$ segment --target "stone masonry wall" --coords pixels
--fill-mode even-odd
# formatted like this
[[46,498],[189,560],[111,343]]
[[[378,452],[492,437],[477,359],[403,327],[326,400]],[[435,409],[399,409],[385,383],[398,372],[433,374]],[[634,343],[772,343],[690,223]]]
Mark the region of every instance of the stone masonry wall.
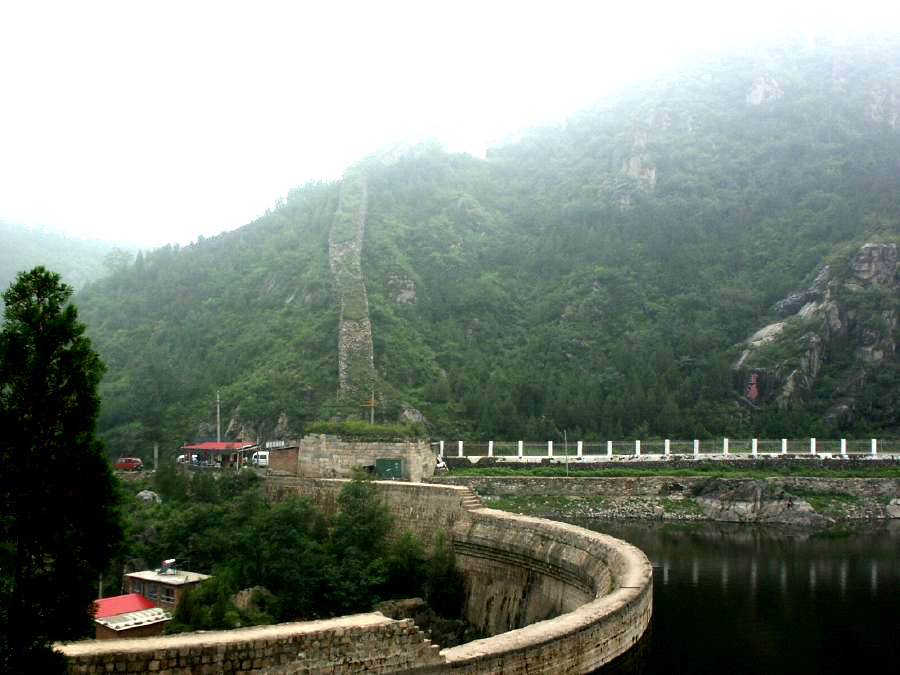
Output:
[[[398,482],[376,482],[398,521],[398,528],[414,530],[428,543],[440,529],[449,534],[460,566],[469,579],[469,616],[494,631],[516,625],[516,629],[439,652],[409,620],[395,621],[376,613],[356,615],[329,620],[129,640],[90,641],[57,646],[71,658],[70,673],[144,672],[187,673],[307,673],[387,672],[427,674],[453,672],[477,674],[511,673],[589,673],[623,653],[642,637],[652,614],[652,567],[641,551],[620,540],[575,526],[483,508],[470,488]],[[343,481],[269,477],[265,484],[270,498],[277,499],[291,493],[306,495],[325,508],[333,510]]]
[[[706,477],[675,477],[657,476],[635,477],[568,477],[464,476],[440,475],[430,479],[431,483],[470,487],[480,495],[491,496],[532,496],[551,495],[585,497],[599,496],[622,497],[657,497],[690,490],[710,480]],[[805,492],[836,493],[862,497],[895,497],[900,495],[900,478],[821,478],[799,477],[773,477],[764,480],[789,492],[793,489]]]
[[398,458],[406,460],[410,481],[417,482],[429,479],[434,473],[436,458],[427,441],[401,442],[366,442],[344,441],[336,436],[319,434],[306,436],[301,440],[298,460],[299,464],[295,475],[307,478],[351,478],[354,467],[374,465],[377,458]]
[[56,646],[70,658],[69,672],[73,675],[95,675],[111,673],[165,673],[169,675],[289,673],[308,672],[335,673],[396,673],[424,666],[444,664],[436,646],[431,644],[410,619],[395,621],[376,613],[346,616],[331,620],[281,624],[224,631],[190,633],[167,636],[126,640],[95,640]]
[[[484,508],[467,487],[403,483],[377,482],[393,513],[398,517],[397,530],[410,529],[429,544],[440,529],[449,534],[459,567],[468,580],[466,618],[493,637],[441,651],[451,669],[469,673],[529,673],[590,672],[625,651],[642,636],[652,613],[652,568],[643,553],[622,541],[578,527]],[[269,479],[268,490],[272,499],[291,492],[307,496],[328,512],[333,512],[343,480]]]
[[[403,483],[391,481],[376,481],[396,520],[396,531],[401,532],[407,530],[414,532],[426,545],[430,545],[436,533],[442,531],[449,538],[460,520],[467,517],[466,503],[480,504],[468,488],[432,485],[425,483]],[[278,500],[289,494],[295,494],[308,498],[328,515],[333,515],[337,510],[337,497],[346,481],[334,479],[305,479],[281,477],[269,477],[265,484],[269,500]]]
[[373,396],[375,379],[372,329],[369,315],[367,295],[361,264],[361,255],[365,230],[368,197],[366,177],[359,167],[351,167],[343,174],[338,205],[329,235],[329,260],[333,278],[340,301],[340,317],[338,343],[339,392],[343,396],[360,399]]

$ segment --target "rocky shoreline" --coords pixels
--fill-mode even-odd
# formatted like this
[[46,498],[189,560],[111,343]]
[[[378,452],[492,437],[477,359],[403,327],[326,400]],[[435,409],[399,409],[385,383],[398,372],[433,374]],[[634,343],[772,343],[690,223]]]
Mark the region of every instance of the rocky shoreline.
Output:
[[790,525],[816,528],[845,523],[877,522],[900,518],[900,479],[826,479],[774,478],[766,479],[704,478],[599,478],[457,477],[439,481],[468,485],[476,491],[487,506],[522,514],[570,519],[581,518],[675,521],[702,521]]

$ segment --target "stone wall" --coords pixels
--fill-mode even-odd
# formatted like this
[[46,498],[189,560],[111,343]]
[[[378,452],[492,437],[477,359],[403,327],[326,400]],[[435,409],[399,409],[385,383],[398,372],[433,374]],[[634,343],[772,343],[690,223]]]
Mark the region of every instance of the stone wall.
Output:
[[[441,673],[589,673],[623,653],[642,637],[652,614],[652,567],[642,552],[622,541],[578,527],[484,508],[469,487],[384,481],[376,483],[398,521],[397,530],[410,529],[430,544],[438,530],[447,533],[469,585],[466,611],[470,620],[497,635],[438,652],[409,619],[396,622],[379,614],[363,614],[330,620],[129,640],[92,641],[59,646],[72,660],[71,673],[140,672],[194,673],[374,672]],[[308,496],[327,511],[333,511],[343,481],[323,479],[269,478],[265,483],[270,498],[278,499],[292,493]]]
[[[710,481],[710,477],[677,477],[655,476],[633,477],[569,477],[465,476],[441,475],[430,479],[430,483],[469,487],[484,496],[528,496],[551,495],[581,497],[603,496],[616,497],[655,497],[688,492]],[[860,497],[900,497],[900,478],[820,478],[798,477],[770,477],[765,481],[786,491],[847,494]],[[739,482],[744,479],[727,479],[731,482]]]
[[[411,530],[429,544],[440,529],[447,533],[468,584],[466,618],[492,637],[441,651],[451,669],[471,673],[531,673],[590,672],[624,652],[642,636],[652,614],[652,570],[645,554],[624,542],[575,526],[483,508],[471,489],[461,486],[376,482],[398,521],[397,530]],[[343,480],[269,479],[268,488],[272,499],[292,492],[307,496],[328,512],[333,512]]]
[[406,460],[409,481],[418,482],[430,478],[434,473],[436,458],[428,441],[392,442],[372,442],[344,441],[340,437],[322,434],[306,435],[300,442],[297,470],[293,474],[307,478],[348,478],[352,476],[354,467],[373,466],[378,458],[396,458]]
[[[418,535],[426,545],[430,545],[436,533],[442,531],[450,536],[459,521],[467,516],[467,507],[480,506],[480,502],[467,487],[433,485],[426,483],[411,483],[388,481],[374,481],[379,487],[396,519],[396,531],[410,530]],[[295,494],[308,498],[328,515],[333,515],[337,509],[337,496],[346,481],[337,479],[305,479],[281,477],[271,477],[266,480],[265,486],[269,500],[278,500],[289,494]]]
[[347,616],[329,620],[281,624],[224,631],[191,633],[142,639],[87,641],[57,646],[70,659],[69,672],[75,675],[88,675],[112,673],[166,673],[170,675],[195,675],[199,673],[228,673],[239,674],[315,672],[342,673],[395,673],[444,663],[436,645],[432,645],[410,619],[393,620],[375,613]]
[[335,287],[340,300],[340,316],[338,342],[338,361],[339,389],[341,396],[352,398],[357,405],[362,398],[374,396],[375,371],[374,366],[372,330],[369,314],[367,295],[361,264],[362,249],[365,231],[368,195],[366,176],[359,166],[348,167],[342,178],[339,201],[329,234],[329,260]]

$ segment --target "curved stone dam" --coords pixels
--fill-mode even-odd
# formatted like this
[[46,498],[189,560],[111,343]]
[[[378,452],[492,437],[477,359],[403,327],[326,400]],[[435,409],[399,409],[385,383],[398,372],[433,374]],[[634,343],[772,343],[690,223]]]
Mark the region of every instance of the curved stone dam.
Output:
[[[444,650],[431,643],[410,619],[393,620],[376,613],[356,615],[329,620],[125,640],[88,641],[58,646],[70,659],[72,673],[136,672],[199,673],[346,673],[363,671],[377,673],[588,673],[618,657],[638,641],[647,628],[652,612],[652,567],[642,551],[626,542],[572,525],[485,508],[469,487],[395,482],[377,482],[397,521],[398,530],[411,530],[428,544],[442,530],[452,543],[458,565],[467,578],[466,618],[489,637]],[[327,512],[333,512],[343,479],[269,478],[266,487],[272,500],[293,492],[311,499]]]

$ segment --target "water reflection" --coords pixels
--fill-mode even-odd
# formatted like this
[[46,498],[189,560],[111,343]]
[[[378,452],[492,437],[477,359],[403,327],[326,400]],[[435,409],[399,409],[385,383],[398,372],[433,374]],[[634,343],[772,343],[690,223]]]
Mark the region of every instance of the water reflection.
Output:
[[804,532],[782,528],[701,524],[630,523],[594,521],[578,523],[627,540],[644,550],[654,565],[654,619],[637,652],[601,671],[605,673],[730,673],[826,673],[877,667],[886,644],[893,644],[897,624],[895,608],[900,605],[900,529],[895,525],[865,532]]

